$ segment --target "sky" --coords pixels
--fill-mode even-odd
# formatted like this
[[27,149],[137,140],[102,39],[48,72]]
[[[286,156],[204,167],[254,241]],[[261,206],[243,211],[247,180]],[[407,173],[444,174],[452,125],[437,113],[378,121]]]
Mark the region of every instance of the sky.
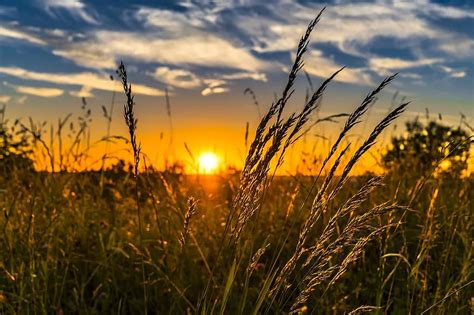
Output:
[[[121,91],[118,82],[110,79],[121,60],[126,64],[136,97],[139,137],[146,152],[161,164],[167,158],[185,159],[184,143],[197,152],[215,150],[229,164],[239,164],[245,155],[244,135],[247,121],[254,130],[261,112],[265,111],[284,85],[296,46],[308,23],[323,7],[327,7],[311,38],[311,43],[305,59],[305,70],[316,86],[343,65],[347,67],[330,86],[322,104],[321,115],[350,111],[373,88],[386,76],[398,72],[398,78],[386,91],[369,118],[369,123],[379,120],[391,105],[390,101],[395,93],[413,101],[403,119],[411,119],[428,109],[432,113],[442,113],[445,121],[453,124],[459,121],[460,111],[471,120],[474,113],[474,36],[474,3],[470,1],[309,1],[305,0],[245,1],[218,0],[214,1],[161,1],[23,0],[3,0],[0,4],[0,104],[7,104],[7,115],[10,119],[31,117],[37,121],[55,122],[69,113],[79,115],[81,111],[81,97],[85,97],[92,112],[92,134],[97,138],[104,133],[107,125],[102,115],[101,105],[110,109],[113,91]],[[309,84],[303,75],[296,84],[297,90],[288,111],[296,110],[301,107]],[[117,94],[112,129],[113,134],[127,135],[121,116],[122,96]],[[340,125],[321,126],[317,133],[330,134],[340,129]],[[256,108],[250,95],[242,93],[248,86],[255,92],[260,108]],[[167,115],[165,89],[169,91],[172,116],[171,123]]]

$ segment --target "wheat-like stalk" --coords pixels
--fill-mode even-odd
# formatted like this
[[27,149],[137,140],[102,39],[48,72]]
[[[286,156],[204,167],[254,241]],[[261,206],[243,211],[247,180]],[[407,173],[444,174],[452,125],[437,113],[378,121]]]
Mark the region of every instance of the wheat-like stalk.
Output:
[[251,96],[258,113],[259,119],[261,119],[261,113],[260,106],[255,93],[251,88],[246,88],[243,93],[246,94],[250,94],[250,96]]
[[348,313],[348,315],[356,315],[365,313],[369,312],[373,312],[379,310],[381,307],[367,305],[363,305],[355,309]]
[[[255,137],[250,147],[242,173],[239,190],[234,200],[232,216],[236,215],[237,219],[232,231],[235,241],[239,239],[242,231],[258,210],[261,204],[261,199],[268,183],[268,175],[271,163],[280,151],[276,168],[282,164],[285,150],[299,138],[299,134],[303,127],[307,123],[312,112],[318,108],[320,99],[327,86],[342,69],[337,71],[321,85],[308,101],[299,114],[293,113],[286,119],[282,118],[283,110],[294,91],[293,86],[298,73],[303,67],[303,57],[309,44],[309,36],[318,22],[324,9],[322,9],[315,19],[310,22],[305,33],[300,40],[293,65],[289,74],[287,83],[280,98],[271,105],[268,111],[261,120],[257,128]],[[273,124],[269,125],[273,119]]]
[[196,205],[197,204],[196,200],[192,197],[191,196],[188,200],[188,205],[187,210],[185,214],[183,225],[183,231],[182,231],[179,239],[178,240],[180,244],[181,248],[183,248],[186,243],[187,237],[190,232],[190,223],[197,210]]
[[[133,167],[133,174],[135,181],[135,197],[137,213],[139,235],[140,237],[140,245],[143,246],[142,220],[141,219],[141,210],[139,198],[139,190],[138,185],[139,181],[138,174],[139,163],[140,161],[141,145],[137,141],[136,135],[137,121],[135,117],[134,108],[135,104],[134,100],[134,96],[132,93],[132,85],[128,82],[128,78],[125,66],[122,61],[117,69],[117,73],[121,80],[126,97],[126,102],[124,106],[124,118],[129,131],[131,147],[132,146],[134,162]],[[145,271],[144,257],[142,255],[141,264],[142,278],[143,284],[144,306],[145,315],[147,313],[147,295]]]
[[[306,243],[308,236],[324,211],[328,206],[329,203],[342,188],[346,181],[350,172],[360,157],[374,145],[376,139],[385,128],[404,111],[406,107],[409,103],[404,103],[389,113],[375,128],[367,139],[352,156],[346,165],[337,183],[325,199],[324,197],[344,154],[348,151],[349,145],[344,148],[334,162],[311,206],[310,213],[300,230],[300,234],[298,240],[294,253],[281,270],[271,291],[273,295],[280,287],[288,275],[292,273],[295,268],[297,263],[304,253],[303,249]],[[367,95],[365,99],[361,103],[348,118],[343,128],[336,141],[331,148],[320,170],[322,170],[331,157],[337,150],[340,143],[345,136],[355,125],[359,123],[362,116],[366,111],[369,105],[388,83],[395,77],[391,76],[384,80],[377,88]]]
[[118,68],[117,73],[121,80],[126,97],[126,102],[124,106],[124,118],[128,128],[134,159],[134,171],[133,173],[136,178],[138,175],[138,169],[140,160],[141,144],[137,143],[136,132],[137,124],[137,120],[135,117],[134,108],[135,104],[134,100],[134,96],[132,93],[132,85],[128,82],[128,78],[125,66],[122,61]]

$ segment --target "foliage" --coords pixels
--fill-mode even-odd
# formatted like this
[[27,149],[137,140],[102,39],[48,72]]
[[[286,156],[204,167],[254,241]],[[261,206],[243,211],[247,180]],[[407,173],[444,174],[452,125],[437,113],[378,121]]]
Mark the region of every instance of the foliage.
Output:
[[17,168],[33,170],[33,163],[29,156],[31,152],[31,141],[27,134],[23,132],[19,129],[19,122],[17,119],[12,126],[8,127],[8,121],[4,120],[5,106],[0,111],[0,167],[5,175],[11,173],[14,168]]
[[436,121],[430,121],[425,125],[420,123],[417,119],[406,123],[406,135],[393,138],[391,148],[383,157],[384,166],[390,171],[405,174],[430,174],[440,161],[443,161],[442,168],[442,172],[455,178],[460,176],[463,171],[467,169],[471,144],[471,140],[468,136],[467,132],[459,127],[455,128],[444,125]]

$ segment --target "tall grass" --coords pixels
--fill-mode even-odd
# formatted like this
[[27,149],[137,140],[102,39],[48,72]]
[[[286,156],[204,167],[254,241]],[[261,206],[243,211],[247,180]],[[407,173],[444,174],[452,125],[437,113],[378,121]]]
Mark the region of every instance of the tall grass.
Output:
[[[299,112],[288,113],[296,79],[303,68],[311,34],[321,17],[322,11],[310,23],[300,41],[283,91],[261,116],[241,172],[196,178],[167,170],[155,171],[140,146],[132,87],[122,62],[117,71],[125,96],[124,115],[133,162],[128,171],[120,164],[97,171],[79,171],[91,146],[87,134],[90,113],[85,101],[78,131],[70,129],[73,144],[66,149],[60,141],[71,116],[59,120],[51,142],[59,144],[59,151],[45,140],[45,124],[14,124],[13,128],[47,157],[50,172],[37,172],[25,166],[9,167],[5,157],[14,152],[6,122],[1,124],[0,164],[5,163],[0,181],[0,208],[3,214],[0,220],[0,312],[11,314],[47,313],[128,314],[147,313],[256,314],[303,313],[328,314],[373,312],[399,314],[472,312],[472,224],[473,177],[453,178],[435,175],[440,164],[454,149],[449,150],[428,174],[420,172],[351,176],[352,170],[386,130],[406,109],[408,102],[396,103],[359,145],[352,143],[347,138],[363,120],[376,98],[396,76],[389,76],[363,98],[350,114],[343,113],[321,118],[317,115],[324,93],[343,68],[337,71],[316,88],[309,78],[310,92]],[[337,118],[345,119],[341,131],[319,162],[313,176],[276,176],[276,171],[283,163],[289,149],[319,122],[332,121]],[[211,194],[205,186],[210,180],[218,187]],[[245,143],[251,133],[247,127]],[[38,159],[28,151],[25,155]]]

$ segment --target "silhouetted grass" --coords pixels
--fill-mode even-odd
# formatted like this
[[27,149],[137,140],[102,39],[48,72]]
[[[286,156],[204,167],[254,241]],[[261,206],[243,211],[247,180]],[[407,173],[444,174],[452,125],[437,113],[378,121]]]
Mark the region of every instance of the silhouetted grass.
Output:
[[[127,126],[132,163],[128,170],[122,162],[106,169],[102,160],[100,171],[79,171],[91,146],[87,134],[90,113],[84,103],[78,131],[70,125],[72,145],[66,149],[60,141],[70,117],[60,120],[49,145],[45,138],[45,124],[35,124],[32,119],[29,126],[17,122],[8,130],[2,114],[0,145],[0,209],[0,312],[7,314],[52,313],[61,314],[136,314],[140,313],[163,314],[279,314],[283,313],[356,314],[366,312],[398,314],[415,314],[425,312],[469,314],[473,310],[472,287],[473,176],[449,176],[439,172],[440,164],[471,143],[472,137],[466,137],[462,143],[453,143],[429,165],[429,171],[394,167],[382,175],[351,176],[351,171],[393,121],[401,116],[409,103],[396,104],[356,148],[347,138],[364,117],[378,95],[396,76],[387,77],[349,114],[342,113],[310,121],[320,108],[323,93],[342,68],[315,89],[310,79],[311,91],[299,112],[286,113],[311,35],[321,16],[322,11],[309,25],[300,41],[283,93],[262,113],[241,172],[199,177],[187,176],[173,170],[154,171],[140,146],[132,87],[123,62],[117,71],[125,94],[124,118]],[[345,118],[342,129],[311,175],[276,176],[276,169],[282,165],[287,150],[317,123]],[[45,155],[50,173],[33,171],[29,158],[42,160],[41,151]],[[109,114],[106,141],[125,138],[111,136]],[[250,136],[247,125],[245,144]],[[54,141],[58,141],[59,151],[55,150]],[[195,158],[185,143],[188,154]]]

